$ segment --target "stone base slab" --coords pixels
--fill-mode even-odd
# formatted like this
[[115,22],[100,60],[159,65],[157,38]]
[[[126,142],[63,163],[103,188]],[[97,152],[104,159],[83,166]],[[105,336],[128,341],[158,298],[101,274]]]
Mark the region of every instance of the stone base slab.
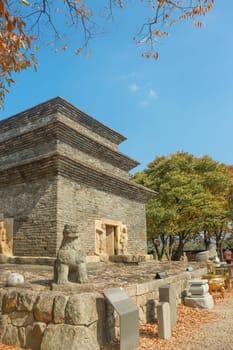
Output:
[[117,255],[109,256],[109,261],[119,263],[134,264],[138,264],[146,261],[146,256],[144,255],[132,255],[128,254],[130,255]]
[[197,308],[212,309],[214,305],[213,297],[209,294],[207,294],[203,297],[186,297],[184,300],[184,304],[187,306]]

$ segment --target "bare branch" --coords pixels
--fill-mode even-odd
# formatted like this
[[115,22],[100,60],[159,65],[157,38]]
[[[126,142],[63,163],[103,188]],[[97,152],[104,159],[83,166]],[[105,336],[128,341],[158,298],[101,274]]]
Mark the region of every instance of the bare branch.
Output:
[[[60,2],[60,8],[56,8],[58,2],[51,0],[25,0],[21,1],[0,0],[0,103],[4,100],[5,94],[12,83],[11,74],[14,71],[20,71],[31,66],[36,66],[36,63],[31,43],[36,39],[46,37],[47,43],[51,42],[49,36],[53,34],[52,43],[59,42],[64,43],[65,36],[62,32],[64,27],[68,28],[65,32],[70,34],[72,28],[74,28],[76,37],[79,43],[76,53],[80,53],[83,48],[86,48],[90,40],[99,33],[98,19],[94,15],[91,8],[88,8],[86,0],[64,0]],[[158,53],[153,51],[160,38],[168,35],[167,28],[183,19],[191,19],[196,26],[201,27],[201,22],[195,19],[206,14],[212,7],[215,0],[142,0],[137,2],[137,6],[146,5],[151,13],[150,18],[143,21],[141,27],[136,36],[136,42],[150,47],[144,56],[158,58]],[[119,8],[124,9],[125,6],[130,4],[131,0],[103,0],[103,9],[108,10],[109,14],[108,18],[113,18],[114,8]],[[67,45],[62,45],[61,48],[65,49]],[[46,31],[46,35],[42,34],[42,30]]]

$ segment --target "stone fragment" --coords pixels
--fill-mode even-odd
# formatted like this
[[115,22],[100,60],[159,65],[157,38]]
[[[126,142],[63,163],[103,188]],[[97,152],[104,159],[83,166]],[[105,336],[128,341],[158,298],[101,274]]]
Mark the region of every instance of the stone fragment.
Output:
[[66,350],[70,349],[75,350],[99,350],[99,346],[92,332],[89,328],[82,326],[78,327],[64,324],[66,325],[49,325],[45,330],[40,350]]
[[55,296],[53,292],[49,292],[51,293],[46,293],[40,294],[35,305],[34,310],[34,316],[36,321],[43,322],[47,323],[52,322],[53,310],[53,305]]
[[68,297],[64,295],[60,294],[62,295],[57,295],[54,299],[54,300],[53,319],[55,324],[64,323],[65,319],[65,310],[68,299]]
[[11,287],[23,285],[25,281],[24,276],[22,274],[18,273],[11,273],[7,276],[6,285],[9,286],[13,286]]
[[65,317],[66,323],[73,325],[88,325],[96,321],[97,321],[98,317],[96,301],[96,294],[92,293],[84,293],[76,295],[70,297],[67,303],[66,309],[65,312]]
[[[46,328],[46,323],[36,322],[26,327],[26,347],[33,350],[40,350],[41,346],[41,344],[44,332]],[[60,349],[59,347],[56,349]]]

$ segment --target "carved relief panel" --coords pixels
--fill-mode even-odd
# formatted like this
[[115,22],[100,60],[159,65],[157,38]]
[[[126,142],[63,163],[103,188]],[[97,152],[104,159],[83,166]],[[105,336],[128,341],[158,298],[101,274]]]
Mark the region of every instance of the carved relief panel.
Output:
[[111,255],[123,255],[127,254],[128,237],[128,233],[127,226],[118,221],[113,221],[106,219],[107,220],[103,219],[99,220],[95,220],[95,253],[98,255],[104,254]]
[[98,255],[106,253],[106,225],[101,221],[103,220],[95,220],[95,253]]
[[7,221],[11,220],[13,219],[3,220],[5,219],[0,219],[0,254],[8,255],[8,256],[12,255],[13,245],[13,233],[11,229],[10,231],[11,224],[12,223]]

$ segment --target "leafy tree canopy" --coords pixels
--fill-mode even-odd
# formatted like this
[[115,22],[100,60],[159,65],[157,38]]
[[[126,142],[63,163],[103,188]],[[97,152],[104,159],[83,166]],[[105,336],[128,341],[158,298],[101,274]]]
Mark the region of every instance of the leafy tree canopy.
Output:
[[160,237],[161,242],[174,242],[174,237],[178,237],[179,243],[178,249],[176,253],[176,258],[180,257],[185,243],[200,231],[208,232],[209,238],[213,236],[218,240],[218,235],[222,240],[222,233],[228,230],[229,223],[232,219],[232,200],[231,195],[233,187],[233,178],[231,173],[225,165],[216,162],[207,156],[197,158],[190,154],[182,152],[178,152],[167,157],[164,156],[158,157],[152,162],[148,166],[144,171],[135,174],[133,178],[136,182],[156,191],[159,194],[148,202],[146,208],[147,212],[148,238]]
[[[14,81],[12,78],[12,72],[19,72],[24,69],[26,69],[32,65],[36,68],[36,63],[35,52],[39,48],[32,43],[38,43],[38,38],[44,43],[61,41],[60,48],[65,51],[67,47],[67,33],[71,27],[74,28],[78,38],[76,54],[80,54],[91,38],[95,35],[100,32],[100,23],[104,16],[94,13],[97,5],[87,0],[65,0],[61,1],[45,0],[34,1],[32,0],[0,0],[0,103],[3,105],[5,95],[11,85]],[[198,17],[205,15],[213,6],[214,0],[135,0],[133,5],[148,7],[148,18],[145,18],[141,24],[141,28],[135,37],[135,41],[148,46],[145,52],[144,56],[148,58],[153,57],[158,59],[158,52],[153,48],[158,38],[168,35],[167,29],[170,25],[174,24],[183,19],[191,19],[195,26],[200,27],[202,24]],[[128,0],[103,0],[98,2],[98,7],[101,7],[107,18],[111,17],[115,8],[119,8],[123,10],[125,6],[129,6],[133,3]],[[132,5],[132,17],[134,8]],[[66,29],[64,34],[63,32],[64,26]],[[80,32],[83,36],[80,40]]]

